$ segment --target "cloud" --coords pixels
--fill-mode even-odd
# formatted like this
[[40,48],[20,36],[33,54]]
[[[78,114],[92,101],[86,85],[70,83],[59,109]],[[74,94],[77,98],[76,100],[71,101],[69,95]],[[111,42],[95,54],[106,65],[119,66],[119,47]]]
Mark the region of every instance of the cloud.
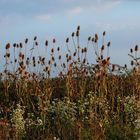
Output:
[[79,14],[83,11],[82,7],[75,7],[77,8],[73,8],[67,11],[68,14],[71,15]]
[[52,18],[53,17],[49,14],[45,14],[37,16],[37,19],[44,21],[50,21]]

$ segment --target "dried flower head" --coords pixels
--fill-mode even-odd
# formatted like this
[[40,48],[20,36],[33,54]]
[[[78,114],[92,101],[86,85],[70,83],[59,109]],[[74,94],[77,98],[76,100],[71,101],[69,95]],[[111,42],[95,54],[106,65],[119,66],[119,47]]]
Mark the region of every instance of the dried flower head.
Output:
[[135,46],[135,51],[138,51],[138,45]]
[[5,48],[8,49],[10,48],[10,43],[7,43]]

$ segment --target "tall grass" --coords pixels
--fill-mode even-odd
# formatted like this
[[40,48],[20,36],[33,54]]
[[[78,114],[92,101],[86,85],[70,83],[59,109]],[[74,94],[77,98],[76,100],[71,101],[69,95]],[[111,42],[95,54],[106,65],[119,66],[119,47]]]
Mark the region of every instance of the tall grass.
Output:
[[[96,33],[93,37],[89,36],[87,40],[87,46],[83,47],[80,43],[80,26],[78,26],[76,32],[71,33],[71,37],[67,37],[64,46],[67,50],[64,54],[63,48],[58,47],[55,37],[50,43],[47,39],[44,44],[45,55],[41,55],[40,48],[36,35],[33,40],[33,46],[28,50],[29,46],[28,45],[29,40],[27,39],[22,43],[6,44],[4,58],[5,60],[4,71],[1,72],[0,91],[0,138],[3,139],[9,138],[18,140],[23,139],[30,139],[47,140],[51,139],[70,140],[74,139],[84,140],[87,139],[100,140],[112,139],[110,140],[133,139],[138,139],[139,135],[139,119],[140,104],[139,100],[140,92],[140,79],[139,72],[140,72],[138,52],[138,46],[136,45],[134,49],[130,49],[130,53],[132,69],[128,70],[127,65],[121,66],[117,64],[112,64],[109,52],[111,43],[105,41],[106,32],[103,32],[101,40]],[[89,53],[93,49],[96,62],[97,63],[89,62]],[[58,74],[53,78],[53,71]],[[10,52],[13,48],[13,53]],[[74,45],[72,47],[70,42]]]

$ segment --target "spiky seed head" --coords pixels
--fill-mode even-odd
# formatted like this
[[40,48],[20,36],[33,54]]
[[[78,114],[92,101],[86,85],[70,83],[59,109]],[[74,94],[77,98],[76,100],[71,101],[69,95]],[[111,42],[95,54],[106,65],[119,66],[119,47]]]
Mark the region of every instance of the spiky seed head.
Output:
[[34,39],[35,42],[37,40],[37,36],[35,36]]
[[59,61],[61,59],[61,55],[59,55]]
[[98,40],[98,36],[99,35],[95,34],[95,40]]
[[93,36],[92,41],[93,43],[95,41]]
[[60,47],[59,48],[58,46],[57,51],[60,51]]
[[85,46],[84,50],[85,54],[87,52],[87,48]]
[[36,40],[35,45],[38,46],[38,42]]
[[125,63],[124,67],[127,68],[127,65]]
[[58,66],[56,65],[58,64],[54,63],[54,67]]
[[48,40],[45,41],[45,45],[47,48],[48,44]]
[[71,36],[74,37],[75,33],[73,32]]
[[84,65],[86,61],[86,60],[84,57],[83,62]]
[[55,61],[55,59],[56,58],[52,57],[52,61]]
[[67,44],[69,42],[69,38],[67,38],[66,41]]
[[111,44],[111,42],[108,42],[107,45],[109,48]]
[[21,42],[20,43],[19,45],[21,49],[23,46]]
[[52,47],[51,52],[54,53],[54,48],[53,49]]
[[103,59],[103,55],[101,55],[101,59]]
[[133,49],[131,47],[130,52],[131,53],[133,53]]
[[106,32],[104,30],[103,35],[104,37],[106,33]]
[[138,45],[135,46],[135,51],[138,51]]
[[77,31],[81,30],[80,29],[80,25],[77,26]]
[[116,70],[115,69],[115,65],[113,63],[112,67],[112,71]]
[[29,43],[28,42],[28,38],[25,39],[25,44]]
[[131,61],[131,66],[135,65],[134,64],[134,61]]
[[53,43],[56,43],[55,37],[53,40]]
[[88,39],[89,42],[91,40],[91,36],[89,36]]
[[14,49],[16,47],[16,43],[14,43],[13,45]]
[[79,36],[79,30],[77,30],[76,35],[78,38]]
[[5,49],[6,47],[6,50],[10,48],[10,43],[7,43]]
[[68,58],[68,54],[66,54],[66,58]]
[[101,50],[102,52],[104,49],[104,45],[102,45]]
[[76,56],[76,52],[75,53],[74,51],[73,56]]
[[66,68],[65,62],[64,64],[63,62],[63,67]]

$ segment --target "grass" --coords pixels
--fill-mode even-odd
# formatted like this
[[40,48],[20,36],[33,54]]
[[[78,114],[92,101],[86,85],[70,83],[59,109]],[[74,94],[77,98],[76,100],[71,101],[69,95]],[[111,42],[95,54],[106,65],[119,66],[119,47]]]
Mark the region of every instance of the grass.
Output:
[[[121,66],[117,64],[112,64],[109,52],[111,42],[105,42],[106,31],[102,33],[101,44],[97,34],[93,37],[89,36],[87,40],[87,46],[83,47],[80,43],[80,26],[78,26],[76,32],[71,33],[71,38],[66,38],[65,46],[67,51],[61,51],[62,47],[57,47],[57,42],[55,38],[50,43],[47,39],[44,44],[45,55],[41,54],[37,37],[34,36],[33,45],[29,50],[28,41],[26,38],[24,43],[14,43],[13,46],[9,43],[6,44],[4,57],[5,61],[4,69],[1,73],[0,88],[0,139],[4,140],[8,138],[15,140],[57,140],[103,140],[121,140],[128,139],[126,140],[138,139],[140,130],[139,116],[140,106],[140,84],[138,46],[136,45],[134,49],[130,49],[129,55],[132,60],[131,62],[132,68],[128,70],[127,65]],[[88,57],[90,49],[93,49],[95,57],[91,62],[88,61]],[[57,74],[53,78],[53,70]],[[72,41],[73,47],[70,45]],[[96,60],[95,64],[92,63]]]

